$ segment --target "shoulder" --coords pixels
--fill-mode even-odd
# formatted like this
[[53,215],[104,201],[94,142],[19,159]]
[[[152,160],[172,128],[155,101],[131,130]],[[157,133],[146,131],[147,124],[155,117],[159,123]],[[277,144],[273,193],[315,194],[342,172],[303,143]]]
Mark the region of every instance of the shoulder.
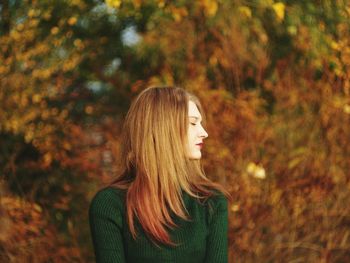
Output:
[[228,201],[227,198],[221,191],[215,190],[212,195],[208,198],[207,202],[211,205],[214,205],[215,207],[220,206],[227,206]]
[[122,211],[124,210],[125,194],[125,190],[118,189],[113,187],[107,187],[100,190],[95,194],[90,203],[89,211],[90,213],[101,214],[106,213],[106,211],[117,210]]
[[211,222],[213,218],[214,217],[215,217],[219,214],[227,214],[228,206],[228,201],[226,196],[221,192],[217,190],[213,192],[213,195],[208,198],[206,202],[207,204],[207,209],[209,222]]

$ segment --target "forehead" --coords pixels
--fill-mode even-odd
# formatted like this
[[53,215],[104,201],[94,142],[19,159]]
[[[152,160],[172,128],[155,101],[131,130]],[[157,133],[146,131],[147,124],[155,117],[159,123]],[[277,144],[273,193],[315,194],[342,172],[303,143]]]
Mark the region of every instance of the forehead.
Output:
[[193,101],[189,101],[188,104],[188,115],[192,117],[200,117],[201,115],[199,111],[197,106],[196,105]]

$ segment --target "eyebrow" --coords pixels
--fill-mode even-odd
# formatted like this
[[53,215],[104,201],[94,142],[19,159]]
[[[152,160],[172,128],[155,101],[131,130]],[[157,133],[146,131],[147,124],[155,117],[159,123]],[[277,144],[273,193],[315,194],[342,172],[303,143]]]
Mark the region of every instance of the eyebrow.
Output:
[[195,116],[189,116],[189,118],[194,118],[196,121],[202,118]]

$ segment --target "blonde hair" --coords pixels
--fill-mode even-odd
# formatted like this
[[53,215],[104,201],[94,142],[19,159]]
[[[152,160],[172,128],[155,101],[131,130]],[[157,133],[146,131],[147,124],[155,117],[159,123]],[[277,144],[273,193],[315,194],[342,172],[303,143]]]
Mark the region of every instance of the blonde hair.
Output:
[[126,198],[127,216],[130,231],[135,240],[137,236],[134,219],[138,219],[143,229],[153,242],[171,245],[176,245],[170,238],[167,229],[177,227],[171,216],[173,214],[185,220],[190,220],[182,198],[183,191],[196,198],[205,199],[214,194],[216,189],[225,192],[221,186],[210,181],[205,175],[200,166],[199,160],[190,160],[187,156],[188,102],[193,100],[202,114],[202,108],[198,99],[193,95],[178,87],[153,87],[142,91],[132,103],[125,119],[123,132],[121,162],[123,171],[114,181],[112,185],[127,190]]

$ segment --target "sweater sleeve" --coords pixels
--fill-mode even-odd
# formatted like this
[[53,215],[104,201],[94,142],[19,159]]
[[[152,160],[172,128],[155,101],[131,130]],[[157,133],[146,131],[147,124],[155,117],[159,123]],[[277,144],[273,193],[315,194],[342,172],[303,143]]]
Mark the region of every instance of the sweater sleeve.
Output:
[[122,232],[122,218],[123,212],[122,207],[122,201],[120,197],[110,189],[107,188],[97,193],[90,203],[89,212],[89,218],[91,234],[97,263],[126,263],[125,259]]
[[227,199],[223,195],[219,195],[214,198],[213,202],[212,213],[210,217],[209,228],[209,234],[207,238],[207,243],[206,256],[205,263],[228,263],[228,238],[227,234],[228,228],[228,220]]

